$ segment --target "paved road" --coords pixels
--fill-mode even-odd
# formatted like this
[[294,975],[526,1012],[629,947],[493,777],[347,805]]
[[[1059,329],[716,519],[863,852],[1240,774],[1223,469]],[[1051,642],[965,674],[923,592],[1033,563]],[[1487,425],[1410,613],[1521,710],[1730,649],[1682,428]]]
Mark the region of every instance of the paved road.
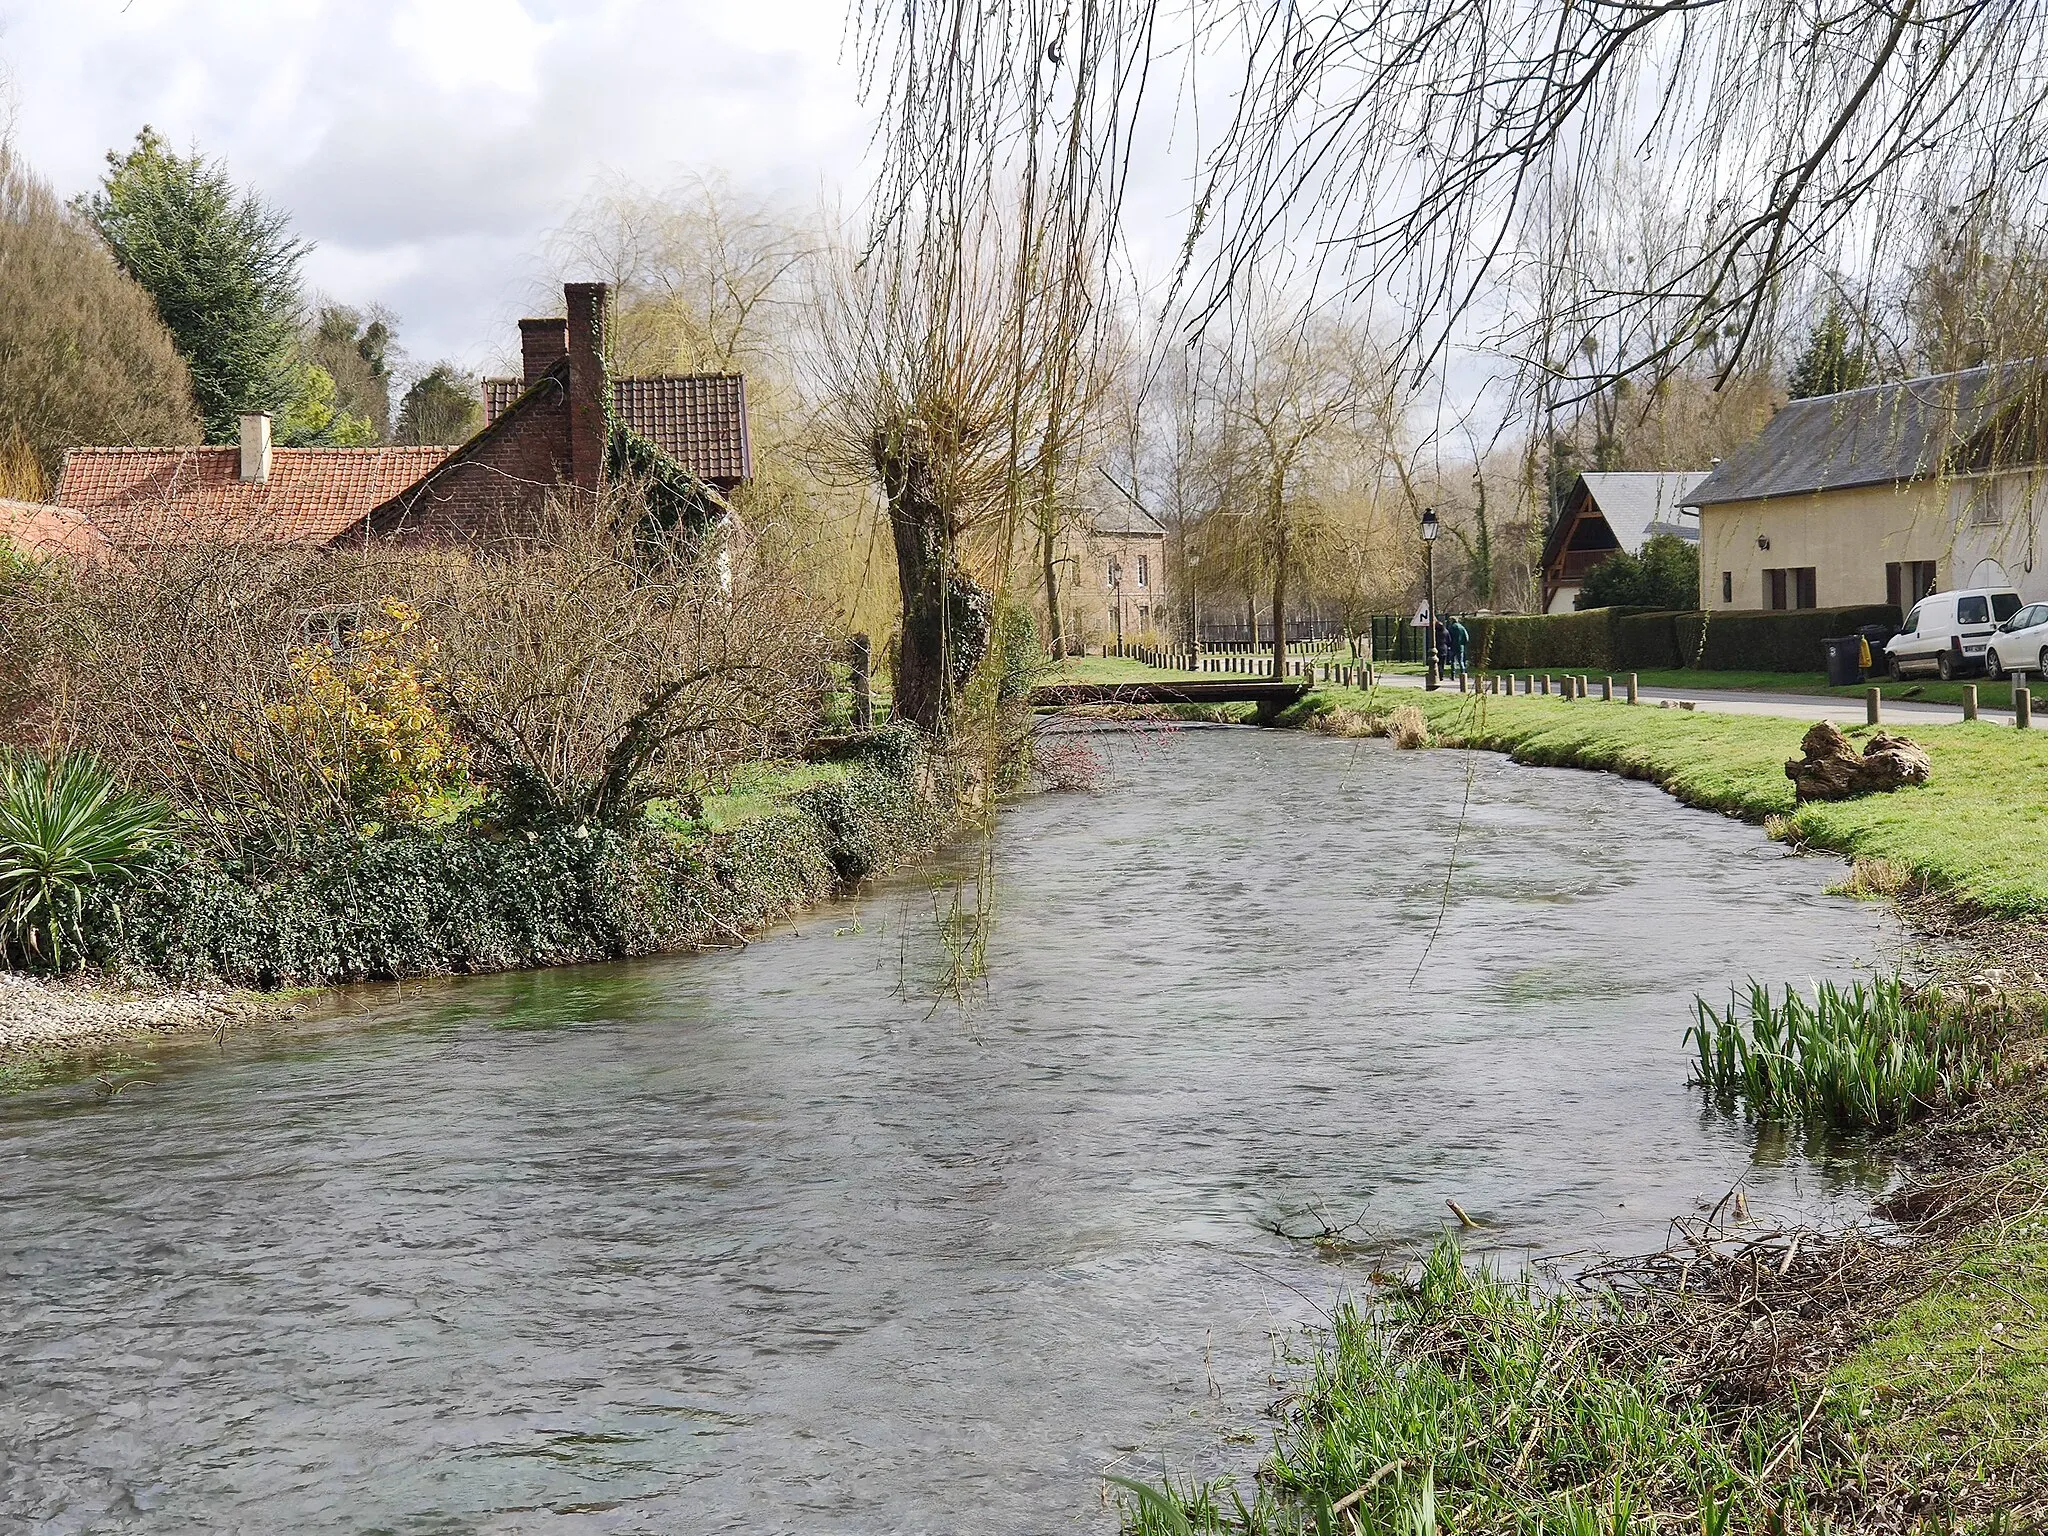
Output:
[[[1677,690],[1643,687],[1638,696],[1652,706],[1662,700],[1691,700],[1703,711],[1774,716],[1805,720],[1829,719],[1844,725],[1865,723],[1865,705],[1860,698],[1713,689]],[[1943,724],[1961,722],[1960,705],[1918,703],[1886,696],[1883,701],[1883,718],[1886,723]],[[1387,686],[1422,688],[1425,680],[1419,675],[1390,673],[1381,675],[1381,682]],[[2009,712],[1986,709],[1982,718],[1993,723],[2010,723]],[[2048,708],[2032,722],[2036,730],[2048,725]],[[1979,684],[1984,690],[2005,685]]]

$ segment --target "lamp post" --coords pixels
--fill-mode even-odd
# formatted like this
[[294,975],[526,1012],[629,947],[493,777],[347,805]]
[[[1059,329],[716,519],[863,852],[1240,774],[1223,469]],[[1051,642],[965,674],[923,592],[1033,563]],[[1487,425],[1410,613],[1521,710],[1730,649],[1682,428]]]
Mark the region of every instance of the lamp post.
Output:
[[1427,622],[1425,630],[1427,671],[1425,687],[1433,692],[1440,687],[1439,654],[1437,639],[1438,619],[1434,596],[1433,546],[1439,527],[1438,518],[1432,507],[1422,513],[1420,530],[1425,549],[1425,603]]

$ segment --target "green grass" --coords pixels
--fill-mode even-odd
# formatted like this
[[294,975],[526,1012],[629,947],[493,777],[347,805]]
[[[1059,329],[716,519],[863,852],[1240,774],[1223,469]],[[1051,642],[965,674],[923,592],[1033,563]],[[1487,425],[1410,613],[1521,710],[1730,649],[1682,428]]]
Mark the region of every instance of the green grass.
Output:
[[1766,984],[1751,983],[1745,999],[1732,998],[1725,1012],[1697,1000],[1698,1021],[1685,1036],[1697,1049],[1696,1080],[1727,1105],[1741,1104],[1754,1116],[1789,1121],[1816,1121],[1838,1131],[1896,1130],[1911,1119],[1970,1099],[1992,1082],[1992,1063],[1958,1007],[1934,988],[1914,994],[1896,977],[1842,987],[1822,982],[1810,1001],[1789,988],[1777,998]]
[[[1783,764],[1796,755],[1809,722],[1758,716],[1679,711],[1589,700],[1388,690],[1373,698],[1357,690],[1323,688],[1281,719],[1285,725],[1340,706],[1377,712],[1405,702],[1423,710],[1439,743],[1497,750],[1533,764],[1604,770],[1658,784],[1686,803],[1769,824],[1776,835],[1881,866],[1890,874],[1946,891],[1990,914],[2023,917],[2048,913],[2048,735],[1990,723],[1907,727],[1932,758],[1933,773],[1925,786],[1848,801],[1797,806]],[[1858,726],[1847,732],[1853,740],[1869,733]]]
[[2048,1233],[2048,1221],[2036,1211],[2008,1231],[1976,1235],[1939,1262],[1939,1278],[1929,1291],[1884,1321],[1830,1377],[1831,1411],[1862,1454],[1900,1467],[1905,1481],[1922,1489],[1997,1497],[2039,1480],[2048,1462]]
[[1778,1508],[1796,1520],[1810,1474],[1782,1456],[1797,1420],[1764,1412],[1731,1429],[1716,1425],[1698,1393],[1674,1386],[1653,1359],[1618,1361],[1602,1346],[1611,1322],[1594,1303],[1485,1267],[1468,1267],[1456,1242],[1446,1238],[1428,1255],[1417,1281],[1370,1310],[1344,1305],[1279,1429],[1250,1504],[1231,1481],[1161,1489],[1123,1483],[1124,1530],[1146,1536],[1202,1531],[1260,1536],[1342,1530],[1423,1533],[1441,1523],[1456,1530],[1614,1536],[1664,1520],[1712,1533]]
[[735,767],[723,788],[701,795],[702,814],[695,817],[678,801],[657,801],[649,807],[649,817],[656,825],[681,834],[723,833],[773,814],[782,801],[808,787],[844,778],[848,770],[844,764],[785,761],[759,761]]
[[[1884,698],[1960,707],[1969,681],[1945,683],[1933,678],[1912,678],[1899,683],[1883,678],[1841,687],[1829,687],[1824,673],[1783,673],[1779,672],[1660,670],[1637,673],[1641,687],[1678,692],[1688,689],[1767,692],[1861,699],[1869,686],[1881,687]],[[2009,681],[1994,682],[1982,678],[1974,679],[1982,709],[2011,711],[2011,686]],[[2030,689],[2036,705],[2048,703],[2048,690]],[[1552,669],[1583,672],[1587,669]]]
[[1034,681],[1042,684],[1134,682],[1183,679],[1203,674],[1154,667],[1129,658],[1085,656],[1067,658],[1055,668],[1051,668]]

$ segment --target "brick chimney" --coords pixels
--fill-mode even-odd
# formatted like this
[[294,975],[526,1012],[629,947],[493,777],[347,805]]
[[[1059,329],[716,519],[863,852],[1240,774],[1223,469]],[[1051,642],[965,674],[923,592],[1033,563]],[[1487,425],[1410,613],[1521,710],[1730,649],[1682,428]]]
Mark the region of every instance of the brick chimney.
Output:
[[568,321],[558,318],[528,318],[519,321],[522,353],[522,386],[530,386],[568,353]]
[[571,484],[594,495],[601,489],[608,419],[605,394],[609,387],[604,365],[606,324],[608,316],[608,286],[601,283],[574,283],[565,285],[570,383],[568,391]]

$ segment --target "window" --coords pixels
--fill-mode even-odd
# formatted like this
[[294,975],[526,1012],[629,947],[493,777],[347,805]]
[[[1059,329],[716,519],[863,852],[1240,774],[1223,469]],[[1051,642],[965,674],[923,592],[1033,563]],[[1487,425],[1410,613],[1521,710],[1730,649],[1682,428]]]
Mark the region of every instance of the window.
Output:
[[1995,526],[2003,522],[2002,498],[1998,493],[2000,488],[1991,481],[1978,481],[1969,487],[1967,494],[1967,520],[1971,526]]
[[1142,590],[1148,586],[1148,557],[1144,554],[1139,554],[1136,558],[1136,586]]
[[[1150,620],[1149,607],[1141,605],[1137,611],[1138,625],[1141,632],[1149,628]],[[1141,558],[1141,586],[1142,584],[1142,556]]]
[[1731,571],[1723,571],[1721,577],[1721,595],[1723,603],[1733,603],[1732,591],[1733,584]]
[[1118,588],[1121,584],[1121,569],[1120,562],[1113,557],[1108,561],[1107,572],[1108,585],[1112,588]]
[[1817,592],[1816,567],[1772,568],[1763,572],[1764,604],[1767,609],[1781,611],[1789,608],[1808,609],[1817,607]]
[[1936,562],[1932,561],[1887,562],[1886,573],[1887,601],[1903,611],[1917,604],[1937,588]]
[[1990,601],[1984,596],[1964,596],[1957,601],[1957,624],[1962,625],[1973,625],[1988,624],[1990,620]]
[[1991,600],[1994,620],[2001,622],[2010,619],[2020,606],[2018,595],[2013,593],[1995,593]]
[[1910,635],[1916,633],[1919,620],[1921,616],[1921,608],[1916,605],[1906,618],[1902,627],[1902,633]]

